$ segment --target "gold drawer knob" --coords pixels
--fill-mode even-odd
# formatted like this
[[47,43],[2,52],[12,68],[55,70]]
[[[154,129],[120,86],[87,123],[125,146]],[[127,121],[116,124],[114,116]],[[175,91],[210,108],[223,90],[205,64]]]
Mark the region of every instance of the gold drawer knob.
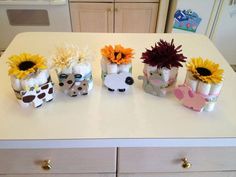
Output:
[[187,169],[189,169],[192,165],[188,160],[187,158],[183,158],[182,160],[181,158],[182,164],[182,168]]
[[45,160],[42,162],[42,166],[41,166],[43,170],[50,170],[52,168],[51,161],[49,160]]

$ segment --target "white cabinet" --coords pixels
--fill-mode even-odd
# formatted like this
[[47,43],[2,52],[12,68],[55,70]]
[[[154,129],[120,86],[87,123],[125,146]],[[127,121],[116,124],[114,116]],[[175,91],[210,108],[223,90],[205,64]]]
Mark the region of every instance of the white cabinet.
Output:
[[114,174],[48,174],[50,175],[46,174],[25,174],[23,175],[0,175],[0,177],[116,177],[116,175]]
[[112,32],[113,30],[113,4],[111,3],[70,3],[71,15],[72,24],[72,28],[74,32]]
[[[223,147],[203,148],[190,147],[188,148],[119,148],[118,155],[118,173],[121,175],[118,177],[173,177],[171,176],[180,177],[236,177],[236,148],[221,148]],[[224,173],[220,172],[224,171]]]
[[[163,17],[163,13],[167,13],[167,7],[168,1],[161,2],[153,0],[141,0],[135,1],[131,0],[127,2],[122,0],[113,2],[114,1],[106,2],[83,2],[78,0],[76,1],[71,1],[70,4],[72,24],[72,28],[74,32],[115,32],[122,33],[126,32],[131,33],[138,33],[136,32],[145,33],[152,33],[156,32],[158,27],[159,32],[165,32],[161,29],[164,25],[166,17]],[[157,17],[161,17],[160,19]]]
[[153,173],[149,174],[145,173],[141,174],[121,174],[117,176],[119,177],[236,177],[236,172],[190,172],[192,173],[186,172],[188,173],[184,172],[186,173]]
[[137,32],[144,33],[154,33],[156,29],[157,15],[158,15],[157,10],[158,12],[158,3],[116,3],[115,6],[115,32],[121,33],[124,32],[129,32],[133,33],[134,32],[139,33]]
[[41,174],[43,177],[46,173],[50,177],[65,177],[70,176],[66,174],[74,174],[73,177],[113,177],[116,171],[116,148],[71,148],[67,149],[0,149],[0,174],[5,174],[5,176],[13,175],[20,176],[28,175],[34,177],[38,177],[41,175],[34,175],[37,174]]

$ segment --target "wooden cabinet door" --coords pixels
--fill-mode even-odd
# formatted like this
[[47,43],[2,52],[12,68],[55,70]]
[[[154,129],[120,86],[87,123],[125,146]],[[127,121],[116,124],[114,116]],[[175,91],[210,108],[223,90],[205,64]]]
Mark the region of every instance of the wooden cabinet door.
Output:
[[[118,149],[118,173],[147,173],[170,172],[184,172],[221,171],[236,171],[236,147],[179,147],[171,148],[165,147],[161,148],[155,147],[141,148],[123,147]],[[182,167],[183,163],[183,158],[187,158],[189,163],[192,164],[190,168],[187,169]]]
[[[83,174],[116,173],[116,148],[66,148],[64,149],[0,149],[0,174],[62,174]],[[50,170],[47,169],[47,166],[51,166]],[[50,160],[50,162],[46,163],[45,160]],[[46,169],[42,167],[46,166]]]
[[0,175],[0,177],[114,177],[117,175],[113,174],[62,174],[64,175],[60,174],[25,174],[23,175]]
[[121,33],[125,32],[130,33],[150,33],[155,32],[156,28],[158,11],[158,3],[115,3],[115,32]]
[[236,172],[192,172],[188,173],[188,172],[186,173],[148,173],[132,174],[118,174],[118,177],[236,177]]
[[113,3],[70,3],[72,26],[73,32],[113,32]]

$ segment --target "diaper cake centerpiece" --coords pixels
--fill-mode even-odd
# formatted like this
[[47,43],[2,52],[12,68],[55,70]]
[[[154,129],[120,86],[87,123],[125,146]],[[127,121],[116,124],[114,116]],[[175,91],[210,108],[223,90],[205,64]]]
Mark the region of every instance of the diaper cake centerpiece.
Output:
[[78,46],[74,45],[67,45],[63,47],[58,47],[56,52],[54,56],[53,57],[53,67],[55,68],[59,81],[59,85],[62,91],[66,94],[72,97],[75,97],[79,95],[87,95],[89,92],[93,87],[92,70],[90,62],[93,58],[93,56],[91,52],[88,48],[85,48],[81,50]]
[[14,55],[10,57],[8,62],[9,66],[9,70],[8,72],[10,76],[11,80],[11,84],[14,91],[17,99],[19,103],[22,107],[28,107],[30,104],[34,107],[40,107],[45,102],[49,102],[53,100],[53,86],[47,65],[46,59],[39,55],[26,53],[22,53],[18,55]]
[[178,86],[174,91],[176,97],[181,101],[184,106],[196,111],[210,111],[214,110],[215,105],[220,92],[223,85],[223,73],[224,73],[223,69],[220,69],[219,65],[208,59],[205,59],[205,60],[200,57],[196,58],[192,58],[187,64],[187,72],[185,81],[183,85]]
[[114,91],[125,92],[134,82],[133,78],[132,77],[132,59],[134,54],[133,53],[133,49],[129,48],[125,48],[121,45],[115,45],[114,47],[110,45],[108,45],[101,49],[102,58],[101,61],[101,65],[102,71],[101,76],[104,84],[108,89],[110,91]]
[[182,52],[181,48],[182,46],[175,47],[173,38],[170,43],[161,39],[160,41],[155,44],[155,46],[151,46],[151,49],[146,49],[146,52],[142,53],[142,55],[141,59],[143,60],[144,65],[143,74],[145,75],[137,77],[141,80],[143,80],[143,87],[144,91],[148,93],[153,95],[162,97],[164,96],[173,89],[175,85],[178,72],[178,68],[182,66],[181,62],[186,62],[186,57],[180,52]]

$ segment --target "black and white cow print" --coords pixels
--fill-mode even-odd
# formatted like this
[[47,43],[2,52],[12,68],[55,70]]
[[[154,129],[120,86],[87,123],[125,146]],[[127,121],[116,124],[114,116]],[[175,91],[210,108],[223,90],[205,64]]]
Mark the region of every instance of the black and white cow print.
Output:
[[61,74],[59,77],[61,81],[60,81],[59,85],[62,89],[62,90],[67,92],[69,96],[74,97],[78,96],[79,95],[87,95],[88,93],[88,89],[89,85],[88,84],[88,80],[83,80],[79,82],[76,82],[76,79],[83,77],[79,74],[71,74],[67,75],[65,74]]
[[33,88],[33,87],[29,89],[31,90],[25,91],[21,91],[20,93],[22,102],[26,104],[30,104],[32,103],[34,107],[38,107],[42,106],[42,105],[44,101],[49,102],[53,100],[53,86],[52,82],[49,82],[42,85],[37,89]]

